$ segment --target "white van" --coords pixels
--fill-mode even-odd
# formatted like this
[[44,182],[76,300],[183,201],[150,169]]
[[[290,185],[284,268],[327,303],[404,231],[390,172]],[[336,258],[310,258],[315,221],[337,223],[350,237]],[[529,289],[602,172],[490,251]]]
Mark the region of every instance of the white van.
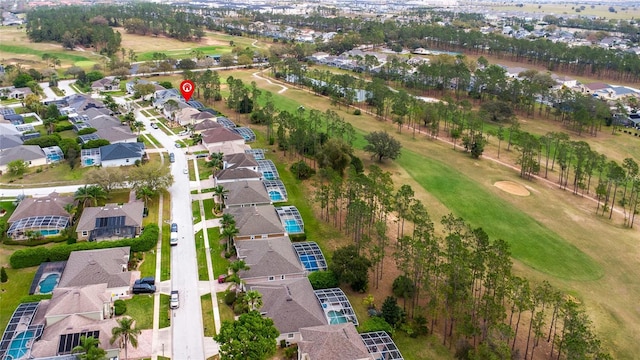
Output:
[[178,244],[178,233],[176,232],[171,232],[170,237],[170,245],[173,246]]

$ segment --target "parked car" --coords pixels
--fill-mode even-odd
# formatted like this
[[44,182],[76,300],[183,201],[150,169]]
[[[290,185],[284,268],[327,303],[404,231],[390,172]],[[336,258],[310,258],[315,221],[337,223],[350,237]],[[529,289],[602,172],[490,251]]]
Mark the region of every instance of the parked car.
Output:
[[175,145],[176,148],[180,148],[183,146],[181,144],[176,142]]
[[144,283],[138,283],[134,285],[132,289],[133,294],[151,293],[155,293],[156,289],[155,285],[152,285]]
[[223,275],[219,275],[218,279],[218,283],[224,283],[226,279],[226,275],[222,274]]
[[151,285],[155,285],[155,278],[153,277],[145,277],[138,280],[136,280],[136,282],[145,283]]
[[152,122],[151,125],[152,128],[154,129],[158,129],[158,125],[157,124]]
[[169,231],[174,232],[178,232],[178,227],[177,223],[172,223],[171,226],[171,230]]
[[170,237],[170,245],[173,246],[178,244],[178,233],[176,232],[171,232]]
[[173,290],[171,291],[170,300],[170,307],[171,309],[175,309],[179,308],[179,294],[178,290]]
[[188,169],[186,168],[184,168],[183,171],[184,174],[188,174]]
[[169,159],[170,163],[174,163],[175,161],[175,155],[172,153],[169,154]]

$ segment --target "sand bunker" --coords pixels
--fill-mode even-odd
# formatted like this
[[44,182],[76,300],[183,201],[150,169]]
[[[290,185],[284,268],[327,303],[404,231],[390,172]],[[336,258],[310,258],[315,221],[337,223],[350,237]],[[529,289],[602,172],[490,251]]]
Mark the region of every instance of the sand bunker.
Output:
[[510,194],[518,196],[529,196],[530,192],[523,186],[515,182],[509,181],[500,181],[493,184],[498,188]]

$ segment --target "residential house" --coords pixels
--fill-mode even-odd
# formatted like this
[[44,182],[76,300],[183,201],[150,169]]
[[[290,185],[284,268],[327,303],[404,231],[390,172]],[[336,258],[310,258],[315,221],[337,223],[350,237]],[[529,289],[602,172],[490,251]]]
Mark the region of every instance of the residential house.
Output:
[[63,160],[64,160],[64,154],[60,147],[58,146],[49,146],[51,147],[46,147],[42,148],[47,160],[47,163],[57,163]]
[[73,203],[74,198],[70,196],[60,196],[58,193],[54,192],[44,197],[32,198],[26,198],[21,201],[7,222],[10,225],[6,235],[15,240],[20,240],[27,239],[28,232],[35,231],[46,237],[59,235],[68,225],[70,221],[70,214],[64,209],[67,205]]
[[[70,109],[71,107],[78,115],[90,109],[106,109],[106,107],[102,101],[93,98],[89,95],[85,94],[75,94],[67,96],[64,100]],[[110,114],[110,112],[107,108],[107,114]]]
[[[169,115],[173,116],[167,116],[167,118],[171,119],[178,123],[178,124],[182,126],[192,125],[196,124],[195,119],[200,112],[200,111],[184,103],[179,103],[180,106],[178,110],[177,110]],[[166,106],[165,109],[166,112]]]
[[[198,122],[193,126],[192,131],[195,134],[200,134],[205,131],[211,129],[220,128],[224,127],[218,123],[214,120],[212,120],[216,117],[212,115],[212,117],[208,119],[205,119],[199,122]],[[205,113],[210,114],[207,112],[202,111],[201,114]]]
[[224,196],[224,204],[226,208],[251,206],[268,205],[273,204],[262,181],[257,180],[248,181],[244,181],[230,182],[222,183],[222,186],[228,191]]
[[239,274],[240,278],[247,284],[251,284],[269,282],[273,281],[305,277],[306,272],[293,249],[292,244],[289,238],[285,236],[261,240],[252,240],[236,241],[235,246],[239,260],[243,260],[249,266],[250,270],[242,270]]
[[58,287],[68,288],[73,287],[84,287],[99,284],[106,284],[106,292],[110,297],[110,301],[114,301],[118,299],[130,296],[130,288],[133,282],[134,277],[134,273],[128,270],[128,264],[130,257],[130,247],[119,247],[113,248],[79,251],[73,251],[70,255],[63,273],[59,282]]
[[214,182],[215,186],[230,183],[244,181],[257,181],[262,180],[263,176],[260,172],[245,168],[230,168],[221,170],[213,174]]
[[225,154],[242,153],[248,148],[243,137],[240,135],[226,128],[212,128],[214,129],[209,129],[202,132],[202,143],[210,153],[214,153],[221,152]]
[[123,204],[107,204],[101,207],[86,207],[83,212],[78,222],[76,229],[79,240],[99,241],[112,240],[137,237],[141,231],[144,206],[144,202],[132,202]]
[[98,80],[94,81],[91,86],[92,91],[100,92],[101,91],[116,91],[120,89],[119,84],[120,86],[120,80],[114,76],[108,76]]
[[228,213],[234,217],[236,223],[236,227],[239,231],[234,240],[265,239],[286,236],[285,231],[275,210],[272,205],[266,205],[264,206],[259,206],[239,207],[224,209],[224,213]]
[[581,90],[583,93],[592,94],[598,91],[607,89],[611,86],[610,85],[600,82],[595,82],[587,84],[582,84]]
[[202,109],[199,109],[198,113],[195,114],[191,116],[191,118],[192,124],[196,125],[204,121],[214,121],[215,123],[216,116],[211,113],[207,111],[203,111]]
[[568,76],[561,75],[551,74],[551,77],[559,86],[563,86],[569,88],[573,88],[577,86],[577,80]]
[[155,82],[151,82],[143,79],[134,79],[136,80],[128,81],[125,85],[126,93],[131,95],[135,93],[135,85],[138,84],[150,84],[154,85],[155,91],[155,92],[163,90],[167,90],[165,88]]
[[281,280],[258,284],[248,284],[247,289],[259,291],[262,296],[263,305],[259,311],[265,316],[272,319],[280,334],[276,341],[284,340],[289,344],[294,344],[301,340],[300,328],[304,328],[324,325],[328,324],[319,302],[316,297],[309,281],[307,277],[295,278],[297,279]]
[[177,89],[165,89],[163,90],[159,90],[154,93],[153,99],[152,103],[155,108],[159,108],[163,107],[164,103],[170,99],[173,99],[178,102],[182,102],[182,96]]
[[17,130],[15,126],[11,124],[7,123],[0,123],[0,153],[6,150],[22,145],[23,141],[21,137],[21,132]]
[[118,326],[116,319],[112,318],[112,304],[107,289],[107,284],[103,283],[88,286],[67,288],[63,287],[58,287],[53,290],[51,300],[41,300],[31,325],[41,324],[44,328],[42,335],[31,345],[30,358],[51,358],[71,354],[73,348],[79,345],[80,336],[93,336],[100,340],[100,346],[105,349],[107,358],[118,358],[120,350],[118,345],[110,345],[111,329]]
[[47,158],[41,148],[37,145],[18,145],[18,146],[3,150],[0,153],[0,173],[4,173],[7,171],[9,163],[16,160],[22,160],[28,164],[28,167],[37,166],[42,166],[47,164]]
[[372,360],[376,359],[370,355],[360,335],[352,322],[347,323],[301,328],[300,333],[302,339],[298,343],[298,360],[319,360],[330,359],[353,360]]
[[137,135],[133,133],[128,125],[122,122],[116,117],[108,115],[101,115],[94,117],[90,117],[88,123],[90,127],[97,129],[95,133],[99,138],[108,140],[111,144],[118,143],[133,143],[137,142]]
[[223,157],[223,168],[227,169],[246,168],[257,172],[259,169],[258,163],[252,155],[243,152],[243,153],[230,154]]
[[100,147],[101,166],[106,167],[128,166],[133,165],[138,161],[142,161],[145,152],[144,149],[144,143],[138,142],[133,143],[119,143],[107,145]]

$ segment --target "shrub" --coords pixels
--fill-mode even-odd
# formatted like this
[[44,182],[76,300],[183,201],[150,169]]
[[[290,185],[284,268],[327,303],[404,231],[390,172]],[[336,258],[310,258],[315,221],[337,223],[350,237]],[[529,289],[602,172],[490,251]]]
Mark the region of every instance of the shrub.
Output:
[[384,331],[388,333],[388,334],[392,336],[394,332],[392,326],[388,323],[381,317],[372,317],[361,323],[358,327],[358,332],[361,333],[380,331]]
[[55,125],[54,133],[55,131],[56,133],[65,131],[69,130],[73,130],[74,128],[73,124],[68,124],[70,123],[64,124],[65,123],[59,124],[59,123]]
[[290,360],[297,359],[298,357],[298,349],[296,344],[285,349],[284,354],[286,359]]
[[39,301],[52,298],[52,294],[38,294],[34,295],[27,295],[20,298],[20,303],[39,302]]
[[114,312],[116,316],[117,316],[121,315],[125,313],[127,308],[126,306],[126,302],[123,300],[119,300],[121,299],[114,301]]
[[292,242],[301,241],[306,241],[307,237],[305,233],[301,234],[297,234],[289,235],[289,237]]
[[226,291],[224,295],[224,301],[226,305],[231,306],[232,306],[236,299],[236,295],[235,291]]
[[77,133],[79,135],[83,135],[95,133],[97,130],[98,129],[91,127],[87,127],[89,128],[84,128],[79,130]]
[[338,287],[339,283],[335,275],[332,271],[329,270],[325,271],[316,271],[312,272],[307,276],[314,290],[331,288]]
[[354,114],[355,115],[361,115],[361,110],[359,109],[355,109]]
[[0,270],[0,282],[2,283],[6,283],[8,280],[8,276],[4,267],[1,267]]
[[300,161],[291,165],[290,170],[296,177],[297,179],[302,180],[308,179],[310,177],[314,174],[315,174],[315,170],[308,165],[305,161]]

